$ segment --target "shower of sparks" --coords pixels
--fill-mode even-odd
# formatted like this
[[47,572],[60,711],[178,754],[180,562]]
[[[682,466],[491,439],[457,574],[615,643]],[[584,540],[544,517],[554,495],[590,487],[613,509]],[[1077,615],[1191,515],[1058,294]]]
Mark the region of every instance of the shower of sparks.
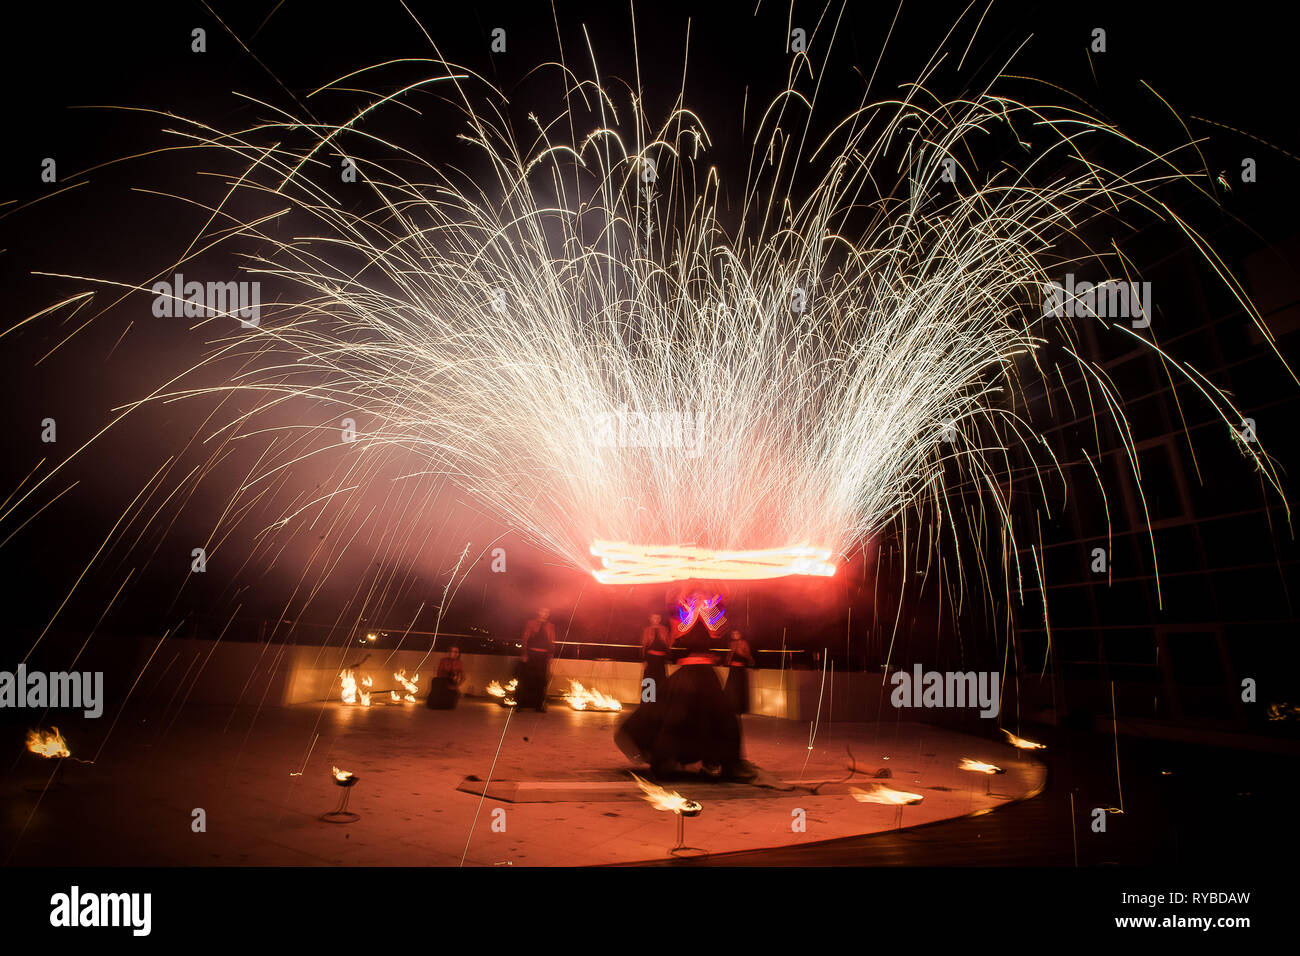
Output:
[[[1019,592],[1025,577],[1009,489],[1015,480],[1040,488],[1069,477],[1027,410],[1031,396],[1066,382],[1061,366],[1074,365],[1071,407],[1114,424],[1136,480],[1138,458],[1120,394],[1100,364],[1078,351],[1078,324],[1158,354],[1223,419],[1225,442],[1237,435],[1244,416],[1213,383],[1119,319],[1045,315],[1043,287],[1072,270],[1099,282],[1130,279],[1118,244],[1136,221],[1173,222],[1272,341],[1258,314],[1205,241],[1158,197],[1172,186],[1208,191],[1178,164],[1185,153],[1156,154],[1080,108],[1030,105],[989,86],[945,101],[918,82],[815,127],[817,91],[799,89],[800,56],[782,92],[745,132],[753,152],[743,182],[713,166],[711,137],[683,89],[664,118],[646,114],[641,87],[587,80],[563,61],[538,70],[554,78],[551,111],[515,116],[506,95],[438,56],[423,62],[423,80],[388,84],[386,63],[344,76],[310,94],[302,115],[261,103],[268,118],[233,132],[166,115],[183,151],[227,168],[227,189],[202,233],[174,266],[137,284],[76,277],[144,295],[212,249],[239,252],[246,278],[266,285],[259,323],[248,327],[231,309],[196,324],[216,331],[208,356],[128,408],[216,396],[217,459],[235,439],[265,442],[255,470],[235,490],[212,535],[270,504],[263,555],[274,561],[273,530],[310,528],[325,507],[354,508],[367,486],[401,501],[371,516],[391,534],[451,482],[536,545],[607,584],[834,574],[836,562],[919,517],[931,530],[914,537],[919,560],[945,536],[997,548],[1003,565],[959,560],[942,574]],[[458,105],[465,162],[441,163],[374,132],[378,116],[426,107],[430,93]],[[332,484],[309,496],[275,498],[289,472],[316,457],[332,462]],[[1257,441],[1234,443],[1279,494],[1279,474]],[[974,161],[992,140],[1014,145],[984,168]],[[355,164],[356,183],[339,183],[343,159]],[[1099,164],[1101,154],[1128,156],[1116,171]],[[82,308],[84,293],[41,314]]]

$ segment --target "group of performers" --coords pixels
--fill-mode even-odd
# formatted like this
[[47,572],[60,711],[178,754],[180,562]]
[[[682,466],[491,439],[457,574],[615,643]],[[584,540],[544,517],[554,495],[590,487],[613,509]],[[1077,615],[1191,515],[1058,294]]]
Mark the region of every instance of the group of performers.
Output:
[[[616,730],[616,744],[630,758],[648,761],[655,776],[669,776],[697,763],[706,773],[730,780],[747,781],[755,778],[755,770],[743,759],[740,715],[750,710],[749,670],[755,666],[754,652],[739,630],[732,628],[721,662],[728,670],[725,685],[713,670],[719,661],[714,648],[726,626],[719,599],[696,594],[684,602],[672,629],[653,613],[640,638],[644,664],[642,702]],[[515,698],[518,707],[545,712],[551,662],[556,650],[555,628],[548,608],[542,607],[523,629]],[[455,646],[441,662],[427,700],[430,707],[446,709],[455,707],[465,675]],[[667,674],[670,660],[679,665],[671,675]]]
[[[725,621],[719,606],[713,618],[692,604],[690,616],[683,614],[677,625],[678,635],[674,642],[659,615],[651,615],[649,625],[643,630],[641,646],[644,661],[642,702],[616,731],[616,743],[630,759],[647,761],[656,777],[670,776],[697,762],[705,772],[728,780],[747,781],[754,779],[756,771],[743,759],[740,715],[749,711],[749,670],[755,663],[752,650],[739,630],[732,630],[723,660],[729,672],[724,686],[713,669],[718,662],[713,647]],[[667,675],[667,662],[676,652],[678,666],[671,676]]]

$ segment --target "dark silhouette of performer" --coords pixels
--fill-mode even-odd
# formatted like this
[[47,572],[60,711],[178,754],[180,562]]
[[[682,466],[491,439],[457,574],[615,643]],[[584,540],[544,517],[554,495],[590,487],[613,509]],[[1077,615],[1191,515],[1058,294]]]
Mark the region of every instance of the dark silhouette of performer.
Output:
[[555,631],[553,622],[549,621],[549,608],[541,607],[534,618],[528,621],[523,630],[520,674],[516,697],[520,708],[531,707],[541,712],[545,712],[545,699],[549,678],[550,663],[555,651]]
[[447,656],[440,661],[427,700],[427,707],[435,709],[455,709],[460,695],[460,689],[465,677],[464,667],[460,659],[460,650],[458,646],[452,645]]
[[643,688],[645,679],[653,680],[654,695],[652,699],[658,700],[658,695],[663,692],[667,678],[666,666],[671,648],[668,626],[662,624],[660,614],[652,614],[649,618],[649,625],[643,629],[641,641],[642,656],[645,663],[643,674]]
[[750,709],[750,690],[749,671],[755,664],[755,659],[751,648],[738,629],[731,630],[729,649],[727,653],[728,676],[725,687],[726,694],[734,712],[738,715],[748,713]]
[[672,775],[687,765],[700,762],[708,772],[719,767],[725,779],[749,782],[756,777],[756,772],[742,757],[740,721],[731,708],[714,669],[715,658],[709,647],[715,639],[702,618],[697,618],[675,644],[684,651],[679,667],[666,681],[655,703],[642,704],[623,722],[616,733],[616,743],[629,758],[647,760],[656,778]]

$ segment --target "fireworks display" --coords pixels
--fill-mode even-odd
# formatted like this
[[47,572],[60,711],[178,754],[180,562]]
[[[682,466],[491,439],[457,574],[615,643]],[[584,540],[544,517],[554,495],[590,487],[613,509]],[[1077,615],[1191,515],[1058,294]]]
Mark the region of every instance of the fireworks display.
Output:
[[[753,151],[746,181],[726,184],[710,159],[710,136],[683,90],[665,118],[647,116],[639,89],[605,88],[560,63],[554,112],[513,117],[503,94],[454,64],[429,60],[425,78],[376,95],[332,123],[283,114],[247,129],[219,130],[191,121],[175,130],[189,154],[235,161],[229,191],[192,250],[220,247],[243,257],[245,277],[277,291],[220,300],[183,275],[188,261],[133,287],[179,315],[198,316],[215,337],[205,361],[170,378],[141,405],[214,395],[238,397],[213,430],[225,439],[275,434],[220,519],[243,514],[285,470],[322,456],[332,459],[333,487],[285,502],[266,530],[309,526],[328,505],[348,506],[358,489],[426,478],[429,501],[444,478],[540,547],[607,584],[822,574],[912,513],[970,539],[1001,541],[1006,573],[979,572],[987,581],[1035,576],[1013,556],[1018,527],[1004,500],[1012,467],[1057,464],[1020,395],[1071,361],[1083,374],[1073,405],[1113,421],[1128,442],[1123,397],[1076,345],[1076,323],[1085,321],[1163,356],[1138,294],[1132,323],[1104,307],[1108,296],[1058,281],[1085,271],[1100,289],[1123,292],[1127,265],[1112,249],[1067,256],[1062,247],[1098,236],[1105,242],[1130,217],[1176,221],[1213,267],[1215,254],[1158,198],[1162,188],[1191,182],[1172,155],[1150,153],[1106,123],[1074,109],[1031,106],[990,89],[946,102],[915,84],[900,99],[865,100],[820,139],[809,138],[816,97],[794,84],[744,129]],[[367,132],[367,122],[431,90],[458,103],[473,175]],[[1221,390],[1171,356],[1167,363],[1222,416],[1227,443],[1244,417]],[[983,139],[1015,137],[1020,162],[980,172],[966,163]],[[354,73],[312,92],[313,110],[360,83],[382,87],[382,68]],[[1279,478],[1258,443],[1236,442],[1272,486]],[[364,213],[338,195],[350,174],[369,198]],[[1112,171],[1090,157],[1110,150],[1128,155],[1129,166]],[[268,421],[289,404],[297,424]],[[401,522],[397,506],[373,520]]]

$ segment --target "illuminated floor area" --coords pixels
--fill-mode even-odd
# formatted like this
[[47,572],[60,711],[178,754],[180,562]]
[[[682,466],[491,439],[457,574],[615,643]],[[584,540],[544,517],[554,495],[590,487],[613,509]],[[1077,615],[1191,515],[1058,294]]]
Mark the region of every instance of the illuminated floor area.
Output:
[[[662,859],[676,842],[676,819],[642,800],[611,737],[619,715],[574,712],[557,703],[545,713],[509,711],[484,701],[465,700],[455,712],[408,705],[349,707],[336,703],[244,710],[190,707],[168,728],[125,714],[94,766],[66,763],[61,786],[34,793],[50,776],[50,762],[26,753],[9,758],[1,788],[0,853],[13,865],[458,865],[552,865],[581,865]],[[683,779],[668,785],[704,806],[701,816],[686,820],[686,844],[715,853],[819,841],[894,828],[899,817],[895,807],[856,801],[850,787],[869,788],[878,783],[924,796],[923,803],[902,809],[902,824],[907,827],[996,807],[1040,790],[1046,770],[997,739],[973,737],[915,723],[819,724],[810,752],[810,725],[771,718],[745,717],[746,755],[774,782],[806,784],[791,790]],[[320,815],[337,807],[343,790],[331,780],[334,765],[358,775],[348,805],[361,819],[345,826],[322,822]],[[956,769],[963,756],[994,762],[1008,772],[989,778]],[[73,755],[93,755],[101,742],[67,734]],[[890,769],[890,779],[848,774],[848,747],[862,770]],[[490,775],[495,785],[486,799],[460,788]],[[205,811],[206,833],[193,830],[197,809]],[[493,799],[513,791],[527,803]]]

